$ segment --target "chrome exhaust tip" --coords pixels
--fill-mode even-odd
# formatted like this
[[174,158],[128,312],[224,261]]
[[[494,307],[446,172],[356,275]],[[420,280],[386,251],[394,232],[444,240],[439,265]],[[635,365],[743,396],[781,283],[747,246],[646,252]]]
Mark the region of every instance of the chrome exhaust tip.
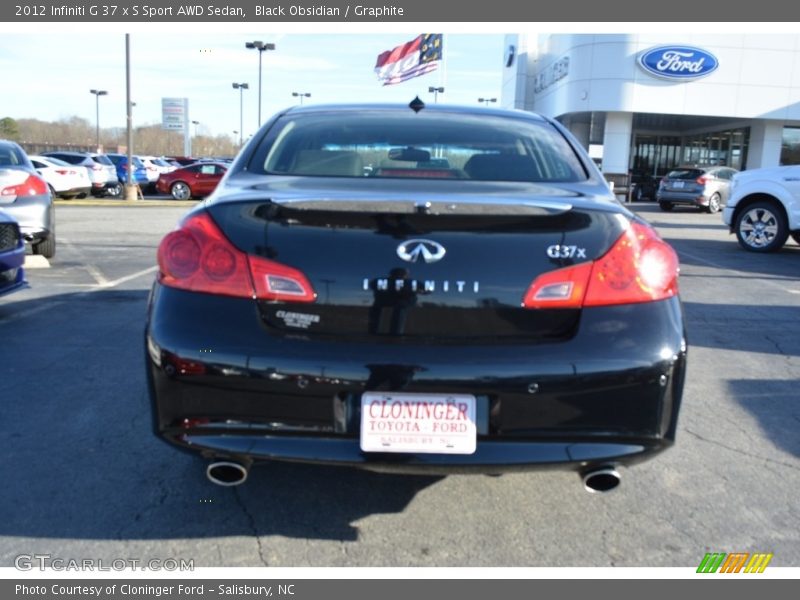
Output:
[[217,461],[209,464],[206,471],[207,478],[213,483],[218,485],[227,487],[240,485],[246,481],[249,471],[248,467],[240,463],[228,461]]
[[621,477],[618,471],[613,467],[605,467],[589,471],[583,474],[582,481],[585,490],[590,493],[602,493],[611,491],[618,487],[621,481]]

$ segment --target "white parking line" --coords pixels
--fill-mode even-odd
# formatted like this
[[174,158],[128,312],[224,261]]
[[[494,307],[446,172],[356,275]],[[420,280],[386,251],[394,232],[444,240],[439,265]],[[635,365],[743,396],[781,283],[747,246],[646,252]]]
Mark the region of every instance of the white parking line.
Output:
[[153,266],[148,268],[129,275],[120,278],[107,283],[106,287],[115,287],[121,284],[132,280],[150,273],[155,273],[158,269],[158,265]]
[[84,253],[73,244],[69,240],[62,238],[61,243],[67,246],[71,252],[78,256],[83,264],[81,265],[91,276],[94,279],[98,286],[105,287],[109,287],[109,282],[97,267],[89,263]]
[[24,265],[24,269],[37,269],[50,268],[50,264],[49,260],[45,257],[40,255],[26,255]]
[[[98,291],[110,289],[137,278],[157,271],[158,266],[153,266],[148,268],[120,278],[112,281],[107,281],[103,284],[98,284],[92,285],[89,289],[77,293],[76,296],[84,296]],[[46,311],[67,303],[67,300],[60,300],[48,301],[42,298],[42,303],[32,308],[15,313],[9,317],[0,321],[0,326]],[[82,285],[79,287],[86,287]]]

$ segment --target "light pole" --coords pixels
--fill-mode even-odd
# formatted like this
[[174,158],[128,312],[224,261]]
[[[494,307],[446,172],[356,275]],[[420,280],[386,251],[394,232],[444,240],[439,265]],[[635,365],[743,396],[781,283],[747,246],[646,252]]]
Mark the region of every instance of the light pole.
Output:
[[238,89],[240,92],[240,128],[239,132],[240,140],[240,148],[243,143],[242,135],[243,129],[243,90],[249,89],[248,83],[232,83],[233,89]]
[[440,93],[444,93],[445,89],[444,87],[437,87],[431,86],[427,89],[429,93],[434,93],[434,102],[437,103],[438,101],[438,94]]
[[480,97],[482,98],[478,98],[478,102],[488,106],[489,103],[495,103],[497,102],[497,98],[484,98]]
[[258,50],[259,62],[258,98],[258,126],[261,127],[261,112],[262,102],[261,98],[262,88],[262,56],[263,52],[276,49],[275,43],[267,43],[257,40],[252,42],[246,42],[245,46],[249,49],[254,49]]
[[191,122],[194,126],[194,134],[192,142],[192,150],[190,154],[190,155],[194,156],[195,155],[194,144],[197,140],[197,126],[198,126],[200,122],[196,120],[192,120]]
[[99,116],[99,97],[109,93],[105,90],[91,89],[90,93],[96,96],[96,142],[97,152],[100,152],[100,139]]
[[300,99],[300,105],[303,105],[303,98],[310,98],[312,94],[305,92],[299,92],[301,93],[296,92],[292,92],[292,96],[295,97],[299,97]]

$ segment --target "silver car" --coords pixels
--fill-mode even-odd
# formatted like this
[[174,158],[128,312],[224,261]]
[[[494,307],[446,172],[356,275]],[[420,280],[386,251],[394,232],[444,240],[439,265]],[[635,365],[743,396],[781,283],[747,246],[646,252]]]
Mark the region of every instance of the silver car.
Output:
[[677,168],[671,171],[661,180],[655,196],[662,210],[669,211],[676,205],[696,206],[710,213],[716,213],[724,206],[730,195],[732,178],[738,171],[732,168],[723,166],[707,167],[686,166]]
[[50,187],[36,171],[30,160],[22,148],[14,142],[0,139],[0,208],[10,215],[18,222],[20,231],[24,238],[31,243],[32,252],[50,258],[55,255],[56,247],[55,216]]

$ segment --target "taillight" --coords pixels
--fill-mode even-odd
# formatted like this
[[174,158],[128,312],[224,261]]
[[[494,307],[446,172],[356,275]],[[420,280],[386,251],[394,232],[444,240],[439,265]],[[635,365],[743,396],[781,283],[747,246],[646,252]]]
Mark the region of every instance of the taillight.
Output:
[[75,175],[78,173],[77,172],[73,170],[61,169],[56,169],[56,173],[63,175]]
[[700,185],[705,185],[707,182],[709,178],[706,176],[701,176],[696,179],[696,183]]
[[589,306],[605,306],[648,302],[666,299],[678,294],[678,278],[679,266],[676,252],[657,235],[653,229],[643,224],[632,223],[604,256],[592,262],[587,262],[546,273],[536,278],[524,296],[523,307],[533,309],[562,308],[579,308]]
[[162,284],[179,289],[238,297],[275,301],[300,302],[312,302],[317,298],[313,288],[303,273],[296,269],[261,257],[246,254],[238,249],[229,241],[206,212],[190,217],[179,229],[168,234],[159,245],[157,256],[160,269],[159,279]]
[[0,189],[0,196],[11,196],[20,197],[49,194],[49,190],[45,181],[36,175],[23,171],[17,171],[13,176],[9,177],[10,181]]
[[100,165],[92,165],[94,166],[90,167],[92,170],[97,171],[103,171],[104,169],[104,167]]

